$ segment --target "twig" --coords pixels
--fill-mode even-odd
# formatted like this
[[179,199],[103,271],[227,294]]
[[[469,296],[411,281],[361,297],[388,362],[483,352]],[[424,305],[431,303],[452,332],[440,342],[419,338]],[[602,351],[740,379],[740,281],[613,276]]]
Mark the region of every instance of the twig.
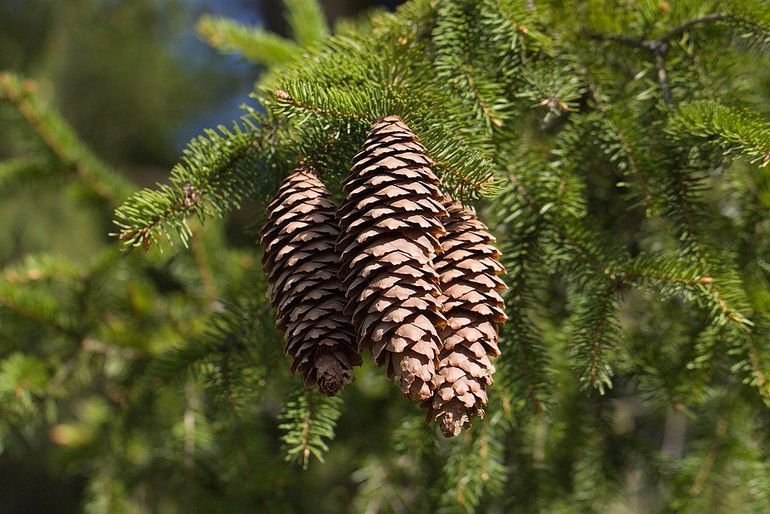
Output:
[[261,140],[261,135],[259,131],[254,131],[251,135],[248,144],[232,153],[225,162],[216,170],[208,174],[204,184],[196,189],[197,197],[196,201],[190,201],[186,195],[180,196],[176,188],[174,201],[164,210],[140,225],[122,227],[117,234],[118,239],[125,242],[133,247],[133,243],[141,243],[144,250],[149,250],[152,245],[152,234],[160,232],[162,225],[168,222],[171,218],[175,217],[185,220],[195,212],[195,206],[201,203],[206,194],[211,190],[218,181],[222,180],[224,176],[234,168],[237,163],[255,151]]
[[672,102],[671,90],[667,80],[667,74],[665,62],[665,55],[668,49],[668,45],[663,43],[655,52],[658,79],[663,95],[664,103],[670,105]]
[[594,33],[586,33],[585,35],[590,39],[598,41],[607,41],[620,43],[629,46],[650,51],[654,50],[650,46],[651,43],[640,38],[632,38],[630,37],[612,34]]
[[652,52],[655,57],[658,79],[663,95],[664,104],[670,105],[673,101],[670,86],[668,82],[665,60],[671,41],[681,36],[689,30],[699,25],[728,19],[730,15],[726,13],[715,13],[690,20],[667,32],[656,39],[637,38],[613,34],[591,33],[585,35],[590,39],[601,41],[610,41]]
[[[599,41],[611,41],[646,50],[653,52],[659,51],[662,47],[667,46],[669,42],[695,27],[703,24],[727,19],[731,16],[726,13],[715,13],[690,20],[671,30],[656,39],[636,38],[614,34],[592,33],[587,33],[586,36],[591,39]],[[667,47],[663,53],[669,49]]]
[[715,13],[690,20],[675,28],[666,33],[657,40],[661,42],[668,42],[680,36],[690,29],[698,25],[727,19],[731,16],[727,13]]
[[603,392],[603,386],[599,370],[599,357],[605,332],[607,331],[608,318],[611,316],[612,304],[615,298],[615,294],[620,285],[616,282],[612,282],[606,289],[606,294],[602,303],[600,312],[601,318],[592,335],[590,371],[591,379],[591,385]]

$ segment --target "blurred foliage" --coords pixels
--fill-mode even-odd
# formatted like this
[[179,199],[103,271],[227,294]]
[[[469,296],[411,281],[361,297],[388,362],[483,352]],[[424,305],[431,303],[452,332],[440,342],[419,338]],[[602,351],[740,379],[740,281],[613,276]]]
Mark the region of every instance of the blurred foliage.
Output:
[[63,2],[56,0],[3,0],[0,4],[0,69],[17,70],[35,78],[55,100],[64,115],[102,158],[114,163],[137,165],[153,165],[166,164],[174,159],[172,140],[175,130],[199,112],[201,107],[233,92],[214,63],[180,58],[185,50],[180,40],[194,22],[194,14],[181,0],[116,2],[97,0],[75,0]]

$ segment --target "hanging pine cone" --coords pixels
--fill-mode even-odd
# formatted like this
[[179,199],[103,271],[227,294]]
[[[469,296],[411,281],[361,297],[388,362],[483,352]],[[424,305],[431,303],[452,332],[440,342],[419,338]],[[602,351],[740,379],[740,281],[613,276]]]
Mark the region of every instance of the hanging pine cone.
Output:
[[420,401],[430,398],[441,343],[437,330],[446,324],[440,312],[438,278],[432,261],[440,247],[438,238],[444,231],[440,218],[446,216],[437,185],[439,181],[432,171],[432,163],[418,139],[397,116],[388,116],[373,127],[362,151],[355,157],[351,173],[344,183],[344,189],[349,194],[338,212],[341,234],[336,248],[341,252],[341,276],[347,299],[346,313],[352,315],[360,349],[371,348],[376,364],[386,367],[387,376],[397,375],[397,383],[407,397]]
[[436,258],[435,267],[440,276],[442,312],[448,321],[441,334],[444,345],[440,355],[440,365],[434,380],[435,394],[428,402],[428,421],[439,420],[443,434],[448,437],[458,435],[462,429],[470,426],[470,419],[476,415],[483,416],[487,398],[487,388],[493,384],[492,375],[496,371],[490,360],[499,355],[497,325],[507,320],[501,295],[506,286],[497,276],[505,270],[499,261],[500,253],[494,245],[495,239],[475,214],[458,203],[448,198],[444,201],[450,217],[445,222],[446,233],[441,242],[443,252]]
[[264,247],[263,265],[270,284],[270,299],[278,314],[277,326],[286,333],[286,353],[293,358],[292,373],[299,371],[303,374],[305,386],[309,388],[316,384],[322,393],[332,396],[355,378],[351,367],[361,364],[361,360],[355,347],[355,335],[349,317],[343,313],[345,303],[338,276],[339,258],[334,246],[339,232],[335,216],[335,206],[329,198],[329,192],[313,171],[305,167],[299,167],[282,183],[276,197],[268,207],[268,220],[262,231],[261,241]]

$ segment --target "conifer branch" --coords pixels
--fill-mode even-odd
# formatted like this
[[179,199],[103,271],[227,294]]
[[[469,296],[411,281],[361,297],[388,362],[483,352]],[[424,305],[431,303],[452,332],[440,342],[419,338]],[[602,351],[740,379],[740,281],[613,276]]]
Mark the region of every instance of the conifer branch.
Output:
[[[493,208],[503,220],[498,230],[509,235],[510,241],[503,249],[503,262],[506,268],[504,279],[509,287],[505,299],[509,320],[501,329],[501,342],[505,346],[500,361],[504,377],[513,377],[523,382],[524,390],[530,406],[537,413],[545,412],[550,399],[547,385],[549,381],[549,359],[546,351],[540,341],[541,337],[530,318],[529,312],[535,302],[531,292],[538,284],[537,275],[542,273],[540,255],[543,249],[541,239],[547,227],[546,217],[540,214],[541,210],[532,194],[524,185],[517,175],[508,173],[509,185],[493,202]],[[539,171],[536,164],[533,170]]]
[[[339,99],[348,92],[329,89],[323,90],[312,88],[307,84],[299,83],[285,83],[284,85],[289,91],[281,89],[277,90],[274,95],[278,105],[288,109],[282,113],[289,118],[294,116],[296,112],[302,112],[311,113],[317,116],[351,120],[359,122],[373,123],[377,116],[368,116],[361,113],[358,109],[345,112],[323,107],[327,104],[340,104]],[[301,98],[312,98],[312,103]]]
[[519,376],[524,386],[529,403],[536,413],[540,413],[546,411],[547,389],[547,379],[545,371],[548,362],[545,350],[539,342],[537,334],[527,312],[534,300],[528,290],[534,286],[531,278],[533,263],[536,259],[540,247],[539,240],[543,228],[541,218],[535,218],[533,225],[523,220],[522,225],[508,229],[517,233],[510,246],[504,248],[504,263],[506,267],[505,280],[509,287],[506,299],[506,310],[510,319],[501,329],[501,340],[504,345],[510,338],[509,349],[504,352],[501,362],[508,376]]
[[659,284],[663,287],[656,288],[657,293],[666,293],[665,286],[669,285],[674,287],[673,292],[685,295],[691,295],[705,299],[708,303],[717,308],[718,312],[742,331],[749,331],[753,323],[737,309],[730,305],[716,285],[715,279],[696,270],[678,269],[679,273],[671,273],[678,268],[675,262],[662,259],[654,260],[642,255],[637,257],[630,270],[614,275],[618,280],[629,285],[642,285],[646,283]]
[[[498,191],[493,164],[485,155],[469,147],[432,118],[423,107],[418,107],[411,101],[399,96],[393,99],[393,114],[401,115],[415,132],[425,146],[447,188],[461,198],[468,199],[484,196],[494,196]],[[295,82],[288,82],[283,85],[290,90],[276,90],[275,98],[283,116],[287,118],[299,118],[306,120],[308,116],[331,119],[338,123],[355,123],[366,128],[379,117],[388,114],[383,101],[376,92],[361,88],[356,92],[326,88]],[[345,105],[346,111],[330,109],[328,105]]]
[[[279,491],[315,491],[315,473],[304,477],[276,465],[278,450],[272,443],[276,397],[289,399],[278,420],[285,456],[305,466],[328,450],[343,405],[306,391],[287,392],[289,368],[273,327],[261,274],[250,274],[254,251],[228,251],[221,224],[186,223],[219,216],[251,199],[264,200],[297,161],[312,164],[335,197],[373,122],[383,115],[399,115],[424,144],[446,191],[474,204],[498,237],[509,290],[504,299],[510,322],[499,329],[501,351],[485,414],[458,440],[437,444],[433,428],[411,414],[401,423],[404,405],[372,388],[367,369],[350,396],[358,440],[336,442],[342,450],[324,470],[332,484],[352,475],[358,487],[355,500],[334,496],[338,510],[422,512],[599,511],[636,502],[634,482],[662,484],[663,495],[649,498],[663,509],[715,511],[725,499],[736,509],[764,511],[770,505],[765,414],[757,398],[770,405],[769,360],[767,182],[768,140],[763,80],[744,56],[722,55],[726,43],[767,41],[767,8],[760,0],[718,0],[710,8],[731,16],[714,20],[697,0],[636,6],[602,1],[537,3],[518,0],[410,0],[397,10],[347,24],[342,35],[330,36],[317,0],[287,0],[287,20],[296,43],[227,21],[208,19],[207,35],[221,50],[243,52],[270,63],[257,93],[264,115],[251,111],[235,126],[194,140],[166,186],[136,193],[116,215],[124,241],[143,248],[179,233],[185,243],[195,232],[190,251],[164,256],[105,257],[88,266],[36,259],[0,271],[0,345],[11,355],[0,355],[0,447],[15,451],[20,440],[36,451],[57,445],[67,469],[100,471],[86,491],[92,511],[175,504],[174,489],[153,487],[159,468],[189,493],[190,504],[218,505],[223,510],[297,510],[313,502]],[[13,159],[0,163],[0,188],[26,187],[56,177],[83,179],[48,146],[13,103],[0,99],[0,107],[23,132],[7,146]],[[664,408],[688,414],[686,434],[670,435]],[[608,36],[578,38],[583,22]],[[666,434],[662,448],[647,443],[651,432]],[[681,441],[687,452],[670,451],[669,440]],[[6,297],[25,310],[16,312],[2,304]],[[217,298],[222,294],[239,300],[224,306]],[[367,436],[383,439],[371,453]],[[693,97],[718,100],[676,103]],[[729,430],[717,433],[722,417]]]
[[260,181],[254,175],[273,171],[277,164],[271,159],[275,151],[273,138],[280,125],[266,126],[267,120],[250,110],[239,122],[234,123],[231,129],[220,126],[218,131],[210,130],[190,143],[183,154],[182,160],[171,172],[171,185],[161,185],[156,189],[145,189],[132,195],[115,213],[119,239],[132,248],[139,246],[146,250],[164,240],[173,244],[172,230],[186,246],[192,234],[186,220],[195,215],[200,221],[211,216],[222,217],[228,210],[237,208],[260,189]]
[[291,41],[259,28],[246,26],[229,19],[205,15],[199,19],[196,28],[197,32],[213,47],[224,54],[236,53],[253,62],[267,66],[274,66],[283,65],[289,62],[300,53],[300,47]]
[[668,73],[666,67],[666,54],[668,46],[665,44],[655,49],[655,62],[657,69],[657,76],[662,91],[664,103],[668,105],[672,104],[673,100],[670,86],[668,82]]
[[602,41],[613,42],[640,49],[652,51],[651,43],[640,38],[636,38],[614,34],[606,34],[589,32],[584,35],[590,39],[598,41]]
[[19,158],[8,159],[0,162],[0,195],[6,195],[10,192],[17,190],[31,181],[44,179],[51,174],[51,168],[55,167],[47,159],[31,157],[23,157]]
[[[650,179],[643,167],[641,153],[634,145],[625,128],[621,129],[621,124],[617,122],[618,116],[614,115],[611,108],[602,96],[598,84],[590,75],[586,66],[580,62],[579,67],[596,107],[602,115],[601,121],[618,142],[618,151],[610,158],[614,161],[624,156],[632,176],[638,180],[644,202],[648,215],[657,211],[650,183]],[[627,127],[630,133],[633,127]],[[629,120],[623,120],[626,124]]]
[[79,266],[67,261],[44,255],[28,257],[19,264],[4,268],[0,274],[0,307],[59,334],[79,342],[83,337],[74,318],[63,308],[61,299],[55,293],[44,287],[34,287],[53,280],[78,282],[86,279],[86,274]]
[[515,309],[508,309],[512,312],[511,319],[516,323],[511,330],[515,345],[514,350],[521,355],[518,360],[525,388],[529,402],[536,413],[544,413],[546,410],[546,403],[540,398],[544,395],[541,391],[542,386],[535,378],[535,366],[540,367],[543,365],[538,362],[533,364],[531,361],[537,358],[533,356],[542,350],[531,336],[529,328],[523,323],[529,323]]
[[698,26],[729,19],[734,15],[727,13],[713,13],[689,20],[670,30],[658,38],[657,37],[657,42],[662,43],[667,43],[680,37],[690,30]]
[[[612,42],[643,50],[652,54],[657,72],[657,76],[665,104],[672,104],[673,100],[666,67],[666,59],[673,41],[695,28],[712,23],[727,21],[750,26],[766,33],[770,32],[770,26],[763,26],[764,20],[770,25],[770,19],[758,20],[744,13],[732,13],[723,12],[709,14],[689,20],[672,29],[655,39],[646,39],[642,37],[631,37],[623,35],[587,32],[583,35],[592,40]],[[763,37],[765,44],[770,38],[770,34]]]
[[501,416],[496,412],[474,432],[466,432],[461,440],[455,441],[449,452],[447,460],[449,465],[445,467],[446,473],[443,479],[444,490],[441,499],[442,510],[456,511],[470,513],[477,511],[485,494],[499,492],[504,485],[506,470],[503,460],[503,449],[501,438],[504,427]]
[[[224,310],[212,313],[207,320],[207,330],[201,334],[189,334],[180,328],[181,335],[187,339],[184,343],[169,350],[152,361],[144,372],[144,379],[149,383],[167,384],[201,370],[207,362],[216,361],[218,357],[228,357],[235,356],[246,367],[261,368],[251,356],[250,349],[269,337],[272,332],[270,325],[272,321],[264,305],[258,309],[253,306],[254,297],[258,297],[258,292],[252,292],[247,299],[228,305]],[[222,381],[227,392],[226,396],[232,397],[232,385],[229,370],[225,370]]]
[[318,0],[284,0],[287,12],[287,20],[293,36],[299,45],[305,47],[321,40],[328,35],[329,31],[323,10]]
[[764,397],[766,404],[770,403],[770,388],[768,388],[768,376],[762,367],[760,360],[755,338],[754,334],[750,333],[746,337],[745,343],[748,348],[749,363],[754,377],[755,386],[760,390],[760,392]]
[[4,101],[12,105],[49,151],[65,170],[73,174],[95,194],[109,205],[115,207],[134,189],[124,178],[111,170],[85,147],[71,128],[52,107],[46,105],[37,92],[37,85],[31,81],[24,81],[21,77],[8,73],[0,73],[0,102]]
[[438,7],[438,20],[433,32],[433,42],[440,50],[436,65],[439,74],[448,80],[456,95],[468,97],[488,128],[501,127],[503,122],[499,114],[493,111],[488,100],[483,97],[490,95],[500,96],[495,83],[487,79],[482,81],[487,86],[482,94],[479,82],[474,75],[479,72],[474,65],[474,54],[476,38],[474,23],[479,16],[478,11],[468,5],[460,5],[450,2],[446,2]]
[[77,338],[80,333],[63,320],[59,319],[56,312],[50,310],[50,306],[41,304],[39,299],[35,298],[28,294],[22,296],[7,294],[4,292],[0,292],[0,306],[8,310],[21,317],[66,336],[73,338]]
[[649,39],[638,38],[614,34],[606,34],[590,32],[586,33],[587,37],[599,41],[609,41],[641,49],[655,53],[659,52],[665,55],[669,48],[669,43],[697,26],[714,22],[730,19],[734,16],[727,13],[714,13],[689,20],[663,34],[662,36],[654,39]]
[[496,127],[501,127],[503,123],[502,119],[495,114],[489,106],[486,100],[482,98],[481,93],[472,74],[470,67],[466,67],[464,74],[468,87],[473,93],[474,97],[486,120],[492,125]]
[[751,163],[766,167],[770,162],[770,125],[755,113],[731,108],[712,101],[697,101],[682,105],[669,119],[665,130],[667,134],[684,142],[700,141],[718,146],[726,156],[740,155],[746,157]]
[[322,454],[328,450],[328,442],[334,438],[334,431],[337,421],[341,415],[342,400],[338,397],[330,397],[321,395],[311,390],[299,390],[294,399],[288,402],[281,416],[282,424],[278,427],[285,432],[282,438],[286,455],[286,460],[298,463],[306,470],[312,455],[321,462],[325,461]]
[[579,381],[586,386],[596,388],[602,396],[607,388],[612,388],[612,381],[613,371],[609,361],[618,345],[620,330],[616,316],[619,284],[615,282],[608,282],[602,287],[595,287],[588,291],[586,296],[576,307],[573,317],[572,337],[570,342],[572,346],[576,364],[583,369]]

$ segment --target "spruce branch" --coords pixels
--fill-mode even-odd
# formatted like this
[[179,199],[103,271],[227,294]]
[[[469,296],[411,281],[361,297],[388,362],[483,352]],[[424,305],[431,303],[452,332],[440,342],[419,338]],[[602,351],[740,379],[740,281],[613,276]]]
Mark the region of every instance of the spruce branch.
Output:
[[603,395],[606,388],[612,388],[613,371],[610,361],[619,344],[621,330],[617,319],[619,282],[608,282],[603,286],[593,287],[578,304],[572,317],[573,322],[571,344],[576,365],[583,368],[579,381],[586,387],[593,387]]
[[[530,6],[522,5],[518,0],[483,0],[481,15],[482,35],[487,35],[498,51],[498,59],[503,62],[510,62],[513,51],[519,51],[522,62],[526,62],[529,58],[529,54],[537,50],[542,50],[550,55],[554,50],[554,42],[552,36],[544,28],[542,19]],[[502,73],[510,73],[510,70],[501,70]]]
[[328,442],[333,439],[337,421],[341,415],[342,400],[338,397],[328,397],[303,388],[299,390],[292,400],[288,402],[280,417],[282,424],[278,426],[284,433],[282,438],[287,461],[298,463],[306,470],[312,456],[323,462],[323,454],[329,449]]
[[663,96],[664,103],[669,105],[673,103],[671,88],[668,81],[668,73],[666,67],[666,53],[668,46],[664,45],[655,50],[655,63],[657,70],[657,75]]
[[211,369],[207,364],[222,364],[226,367],[231,364],[232,357],[236,357],[246,367],[261,368],[251,356],[251,351],[272,334],[271,319],[268,315],[268,306],[255,307],[253,301],[261,296],[257,290],[244,296],[249,300],[241,300],[228,305],[222,310],[210,314],[206,324],[207,328],[202,334],[182,334],[188,338],[183,344],[169,350],[152,361],[144,372],[144,378],[149,383],[165,384],[186,379],[189,375],[204,372],[215,381],[219,380],[225,387],[227,398],[231,397],[232,386],[228,383],[230,376],[227,369],[221,376],[216,375],[224,369]]
[[241,24],[230,19],[206,15],[200,18],[196,27],[198,34],[202,37],[214,48],[223,53],[230,54],[239,54],[250,61],[267,66],[285,65],[300,53],[300,47],[291,41],[257,27],[252,27]]
[[658,38],[657,41],[663,43],[667,43],[679,38],[687,32],[696,27],[702,25],[730,19],[733,15],[726,13],[713,13],[689,20],[670,30]]
[[67,307],[57,290],[49,286],[53,283],[67,284],[68,288],[75,289],[71,286],[87,279],[88,271],[75,263],[49,255],[28,256],[21,262],[4,268],[0,274],[0,310],[5,309],[22,318],[29,320],[58,334],[79,342],[83,336],[79,320]]
[[495,195],[499,190],[493,164],[487,156],[466,144],[456,136],[448,132],[441,122],[424,107],[418,106],[414,100],[400,95],[393,95],[387,103],[378,90],[360,87],[355,90],[327,88],[320,85],[300,82],[288,82],[274,94],[279,115],[288,119],[296,118],[302,124],[313,118],[322,123],[326,119],[326,127],[330,122],[343,125],[354,124],[365,131],[377,118],[390,114],[400,115],[413,129],[425,146],[448,190],[459,198],[468,199]]
[[502,374],[505,380],[511,377],[518,378],[523,384],[529,406],[537,413],[544,412],[550,399],[548,392],[549,375],[548,371],[549,359],[546,351],[541,342],[541,337],[530,318],[530,312],[535,301],[530,291],[539,284],[535,275],[540,265],[541,239],[543,235],[545,220],[533,206],[529,192],[520,183],[511,183],[507,189],[494,200],[493,208],[502,219],[501,231],[510,234],[510,242],[502,248],[502,261],[506,269],[504,279],[509,287],[505,297],[509,320],[501,329],[501,344],[503,349],[500,361]]
[[68,123],[49,105],[42,99],[34,82],[11,73],[0,73],[0,101],[10,104],[21,116],[26,123],[60,165],[63,170],[75,176],[86,187],[110,206],[116,206],[134,189],[124,178],[112,170],[95,156],[91,152],[80,140]]
[[[169,185],[134,195],[122,212],[124,240],[140,247],[194,231],[188,253],[142,256],[65,269],[64,263],[39,258],[0,271],[0,347],[32,356],[25,365],[14,353],[0,357],[0,447],[14,450],[14,440],[55,442],[69,469],[99,471],[86,492],[91,511],[128,510],[135,504],[174,504],[173,490],[154,487],[159,468],[188,492],[190,501],[229,510],[303,509],[309,502],[279,492],[303,489],[307,478],[277,466],[271,415],[275,397],[291,396],[278,421],[286,457],[305,466],[328,449],[343,405],[304,391],[287,393],[288,374],[259,276],[250,276],[253,250],[226,252],[227,238],[201,238],[194,218],[207,219],[206,235],[223,228],[209,219],[250,199],[264,200],[297,162],[311,164],[334,195],[374,122],[383,115],[399,115],[423,142],[448,192],[475,205],[499,239],[509,292],[504,300],[511,322],[500,328],[501,354],[486,414],[462,439],[438,444],[430,427],[362,380],[349,397],[364,439],[335,442],[342,450],[324,470],[334,482],[353,476],[358,496],[333,508],[411,512],[601,511],[649,501],[671,511],[767,510],[770,500],[766,410],[756,396],[769,405],[768,237],[766,79],[749,56],[725,53],[726,42],[761,41],[768,11],[762,0],[656,2],[477,0],[409,0],[394,13],[375,15],[330,38],[317,1],[293,0],[286,18],[300,44],[283,40],[258,94],[266,115],[248,114],[235,131],[208,133],[174,171]],[[37,144],[28,155],[0,163],[0,188],[76,175],[36,134],[22,134]],[[211,21],[212,36],[228,52],[252,46],[271,51],[248,27]],[[584,21],[609,33],[606,42],[575,36]],[[634,486],[637,482],[663,484],[664,494],[654,497]],[[678,431],[665,411],[688,415],[686,431]],[[3,113],[30,125],[10,102],[0,101]],[[69,335],[46,322],[69,322],[83,333]],[[381,438],[374,454],[361,452],[367,437]],[[87,425],[80,403],[104,418]],[[37,319],[2,305],[6,296]],[[65,437],[77,422],[88,434]],[[706,9],[734,17],[711,21]],[[662,445],[648,444],[650,433],[662,434]],[[218,296],[241,299],[223,306]]]
[[461,439],[452,442],[447,459],[448,465],[444,467],[445,474],[441,480],[444,490],[440,496],[442,511],[469,513],[477,512],[485,495],[499,493],[504,485],[507,471],[504,461],[504,450],[502,439],[505,426],[500,412],[496,412],[475,431],[466,431]]
[[10,286],[19,287],[43,281],[60,280],[81,280],[86,278],[88,272],[76,263],[47,254],[28,255],[20,262],[4,268],[0,274],[0,279]]
[[463,5],[458,2],[444,2],[437,7],[438,19],[432,35],[432,40],[438,51],[435,66],[440,76],[446,79],[455,94],[466,98],[477,113],[477,119],[482,120],[489,130],[503,126],[505,115],[503,111],[505,105],[503,88],[488,77],[476,77],[482,72],[476,65],[475,53],[479,38],[475,24],[480,17],[477,6],[472,7],[470,3]]
[[244,116],[229,129],[221,125],[217,130],[207,130],[204,135],[192,140],[182,155],[182,161],[171,170],[170,185],[159,185],[157,189],[145,189],[134,194],[115,212],[115,223],[119,229],[117,236],[130,247],[141,247],[146,250],[164,240],[172,244],[174,232],[185,246],[193,234],[186,220],[193,216],[201,221],[210,216],[222,217],[229,210],[239,208],[243,202],[253,197],[267,178],[267,174],[274,172],[277,165],[273,158],[275,154],[274,137],[279,125],[268,126],[269,122],[251,109]]
[[609,41],[645,50],[654,53],[660,52],[664,54],[668,51],[671,42],[680,37],[692,29],[705,24],[731,19],[736,19],[739,17],[726,13],[714,13],[689,20],[663,34],[659,37],[654,39],[646,39],[638,37],[632,37],[615,34],[606,34],[591,32],[584,33],[588,38],[599,41]]
[[51,175],[56,166],[47,159],[38,157],[20,157],[18,158],[8,159],[0,162],[0,195],[6,195],[36,181],[47,178]]
[[546,383],[548,359],[544,349],[538,338],[536,330],[528,316],[522,290],[528,283],[522,279],[507,282],[514,288],[510,294],[506,309],[510,319],[509,323],[504,326],[501,332],[501,343],[508,351],[513,356],[500,359],[504,367],[510,361],[512,370],[506,370],[505,376],[520,375],[529,404],[536,413],[545,412],[548,401],[548,395]]
[[78,338],[80,334],[69,319],[61,313],[57,304],[49,297],[31,292],[5,288],[0,283],[0,307],[6,309],[14,314],[55,332],[74,339]]
[[333,118],[358,122],[373,123],[378,115],[372,113],[382,112],[383,108],[379,101],[375,100],[377,93],[371,90],[364,90],[350,91],[345,89],[321,87],[302,81],[283,82],[282,88],[274,93],[276,107],[282,116],[289,119],[296,117],[303,119],[310,115]]
[[751,163],[766,167],[770,162],[770,125],[757,114],[749,111],[736,109],[711,101],[696,101],[682,105],[669,117],[665,132],[683,143],[705,143],[714,145],[721,149],[726,157],[738,155],[746,157]]
[[287,21],[294,38],[300,46],[306,47],[323,39],[329,34],[329,30],[321,4],[316,0],[282,0],[286,7]]
[[[638,201],[644,204],[648,216],[659,212],[659,199],[654,196],[650,159],[640,144],[640,127],[633,125],[633,121],[629,119],[628,112],[616,105],[611,105],[601,96],[597,84],[588,76],[587,70],[581,69],[597,111],[587,114],[569,124],[561,133],[556,148],[552,151],[559,159],[559,163],[564,167],[577,168],[584,153],[584,142],[590,137],[602,151],[606,158],[631,185],[637,185],[632,195],[638,197]],[[596,158],[595,154],[591,153],[585,157]]]
[[[642,254],[635,258],[626,270],[613,276],[618,280],[629,285],[646,287],[663,297],[679,296],[689,301],[700,303],[703,308],[714,315],[717,323],[730,322],[739,330],[750,333],[753,324],[747,316],[741,312],[746,308],[738,298],[721,290],[719,285],[724,282],[727,289],[735,288],[729,277],[719,279],[708,275],[697,267],[681,263],[678,259],[655,257]],[[738,306],[734,306],[730,300],[734,300]]]
[[551,64],[535,63],[522,67],[521,78],[524,83],[522,88],[514,93],[516,97],[530,101],[532,107],[548,109],[544,122],[545,126],[550,126],[570,111],[576,111],[578,106],[577,101],[583,94],[584,85],[581,81],[580,77],[569,63],[555,63],[555,69]]
[[615,34],[608,34],[586,31],[582,34],[589,39],[601,42],[611,42],[635,48],[648,53],[653,57],[659,83],[664,103],[669,105],[673,103],[673,99],[667,71],[667,56],[675,41],[696,28],[714,23],[724,22],[742,29],[740,37],[749,38],[754,37],[759,40],[761,44],[767,44],[770,39],[770,16],[762,11],[763,7],[759,4],[756,9],[760,14],[752,10],[743,11],[740,6],[736,4],[737,12],[720,12],[708,14],[688,20],[653,39]]
[[[591,242],[602,239],[588,227],[576,228],[574,223],[556,216],[551,218],[549,226],[553,228],[558,237],[560,248],[573,253],[582,266],[574,262],[566,268],[576,273],[584,288],[585,302],[578,305],[574,317],[575,351],[589,364],[581,379],[584,383],[593,385],[601,391],[611,384],[612,371],[605,357],[617,346],[620,330],[615,319],[617,296],[622,287],[657,283],[656,294],[676,294],[694,302],[712,315],[715,322],[720,324],[729,323],[745,334],[749,333],[752,323],[741,311],[740,299],[717,288],[716,283],[723,283],[729,291],[736,289],[728,277],[718,280],[706,275],[706,271],[684,270],[678,262],[669,260],[653,260],[643,254],[631,262],[620,249],[611,251],[608,245],[596,246]],[[520,182],[517,187],[521,195],[535,206],[540,206]],[[751,368],[756,376],[764,377],[763,373],[753,364],[757,359],[750,359]],[[739,307],[732,306],[732,301],[737,301]],[[542,206],[537,212],[544,212]]]

